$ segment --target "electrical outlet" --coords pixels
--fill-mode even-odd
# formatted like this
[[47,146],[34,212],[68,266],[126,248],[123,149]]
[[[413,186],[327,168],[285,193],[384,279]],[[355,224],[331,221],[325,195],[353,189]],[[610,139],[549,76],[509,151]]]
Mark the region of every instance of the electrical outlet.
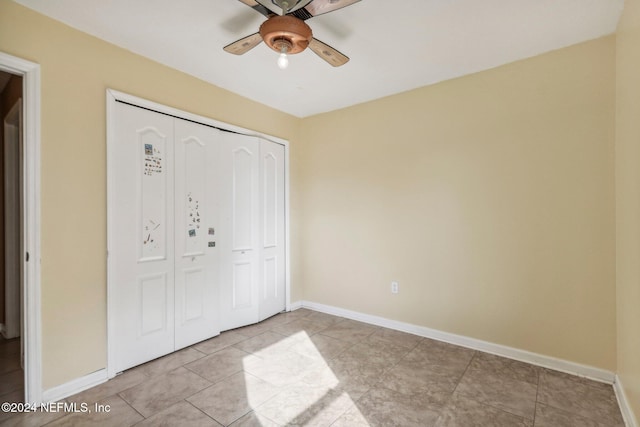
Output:
[[394,282],[396,281],[392,282],[391,283],[391,293],[396,294],[399,292],[399,286],[398,282]]

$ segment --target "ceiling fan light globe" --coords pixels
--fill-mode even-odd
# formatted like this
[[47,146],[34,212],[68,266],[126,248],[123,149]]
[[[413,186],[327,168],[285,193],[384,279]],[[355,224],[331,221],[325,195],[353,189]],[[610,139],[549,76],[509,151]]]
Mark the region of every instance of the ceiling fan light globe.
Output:
[[287,54],[285,53],[281,53],[278,58],[277,63],[278,67],[283,70],[287,68],[289,64],[289,60]]

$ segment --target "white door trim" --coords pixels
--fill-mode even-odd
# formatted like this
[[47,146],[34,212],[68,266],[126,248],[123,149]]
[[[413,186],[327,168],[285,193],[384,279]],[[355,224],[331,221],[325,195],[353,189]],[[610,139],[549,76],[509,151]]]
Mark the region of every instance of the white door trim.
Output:
[[114,213],[112,207],[115,203],[113,192],[113,179],[115,171],[113,164],[115,141],[116,136],[115,129],[115,107],[117,102],[122,102],[187,120],[246,135],[259,137],[285,146],[285,183],[286,253],[285,266],[286,283],[285,287],[286,297],[285,308],[289,311],[290,303],[290,260],[289,209],[290,180],[289,169],[289,144],[287,140],[229,124],[181,110],[111,89],[107,89],[106,93],[107,129],[107,304],[107,340],[107,373],[109,378],[113,377],[119,372],[115,372],[115,357],[113,344],[115,341],[113,320],[116,314],[113,298],[113,285],[111,281],[113,265],[110,260],[109,253],[114,237],[112,227],[108,226],[114,222]]
[[290,228],[290,155],[288,142],[285,141],[285,188],[284,192],[285,204],[285,281],[285,311],[291,311],[291,294],[290,290],[291,282],[291,254],[290,247],[291,249]]
[[40,137],[41,133],[40,122],[41,99],[40,82],[40,65],[0,52],[0,70],[23,76],[24,173],[25,209],[26,216],[24,220],[25,228],[24,244],[30,258],[29,262],[25,262],[25,294],[23,312],[25,351],[25,401],[32,404],[40,404],[42,399],[41,314],[41,272],[40,219]]

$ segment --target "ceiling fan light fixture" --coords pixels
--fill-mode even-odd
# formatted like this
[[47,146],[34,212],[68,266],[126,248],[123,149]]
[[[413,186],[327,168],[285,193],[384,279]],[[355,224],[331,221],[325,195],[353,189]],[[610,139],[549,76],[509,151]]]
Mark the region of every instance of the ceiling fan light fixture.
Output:
[[286,16],[274,16],[270,18],[260,26],[259,33],[267,46],[277,52],[281,54],[282,44],[287,43],[287,55],[296,54],[305,50],[308,46],[313,36],[311,29],[306,23],[299,19],[292,16],[284,15]]
[[299,53],[307,48],[312,38],[312,33],[310,27],[301,20],[291,16],[273,16],[260,26],[260,34],[266,44],[273,50],[279,53],[277,63],[279,68],[285,70],[288,66],[289,62],[288,55]]
[[288,64],[288,56],[299,53],[309,48],[322,59],[334,67],[342,66],[348,62],[349,58],[332,47],[314,38],[311,28],[305,23],[307,19],[345,7],[360,1],[361,0],[239,0],[268,18],[261,25],[258,32],[240,39],[224,47],[224,51],[237,55],[244,54],[263,41],[270,48],[279,54],[278,64],[283,70]]
[[280,69],[285,70],[287,67],[288,69],[289,61],[287,54],[283,52],[283,53],[280,54],[277,61],[277,64]]
[[291,49],[293,45],[290,41],[285,38],[277,40],[273,42],[274,47],[280,47],[280,54],[278,57],[278,66],[281,70],[285,70],[289,65],[289,58],[287,55]]

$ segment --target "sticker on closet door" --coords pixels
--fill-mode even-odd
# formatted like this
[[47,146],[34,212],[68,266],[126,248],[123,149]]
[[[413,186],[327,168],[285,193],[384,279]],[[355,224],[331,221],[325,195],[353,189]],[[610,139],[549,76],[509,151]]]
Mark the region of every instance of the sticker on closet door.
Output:
[[144,175],[151,176],[162,173],[163,164],[163,160],[158,149],[154,148],[154,144],[149,143],[145,143],[144,146],[145,153],[144,166]]
[[194,197],[193,193],[189,192],[187,195],[187,224],[188,236],[191,238],[195,238],[200,234],[201,222],[200,204],[199,200]]
[[204,220],[205,213],[204,198],[206,191],[204,180],[207,171],[206,156],[206,144],[197,136],[190,135],[182,140],[177,148],[182,155],[178,156],[178,170],[182,170],[181,174],[183,178],[176,181],[178,188],[176,194],[180,194],[183,199],[182,211],[184,229],[179,232],[183,233],[184,248],[183,257],[191,257],[204,255],[206,235]]
[[186,194],[185,231],[186,236],[185,247],[185,252],[183,256],[188,256],[203,255],[202,248],[204,237],[204,229],[202,225],[203,215],[199,198],[195,196],[193,192],[189,192]]
[[147,235],[146,236],[143,241],[143,245],[148,245],[154,249],[158,249],[159,247],[157,240],[157,231],[161,225],[158,221],[154,221],[153,219],[146,219],[143,228],[143,235]]
[[166,174],[164,170],[164,150],[167,138],[153,127],[148,127],[138,131],[138,136],[140,147],[139,154],[141,167],[139,177],[138,191],[140,192],[138,212],[140,228],[140,239],[139,262],[146,262],[166,259],[166,215],[167,189]]

